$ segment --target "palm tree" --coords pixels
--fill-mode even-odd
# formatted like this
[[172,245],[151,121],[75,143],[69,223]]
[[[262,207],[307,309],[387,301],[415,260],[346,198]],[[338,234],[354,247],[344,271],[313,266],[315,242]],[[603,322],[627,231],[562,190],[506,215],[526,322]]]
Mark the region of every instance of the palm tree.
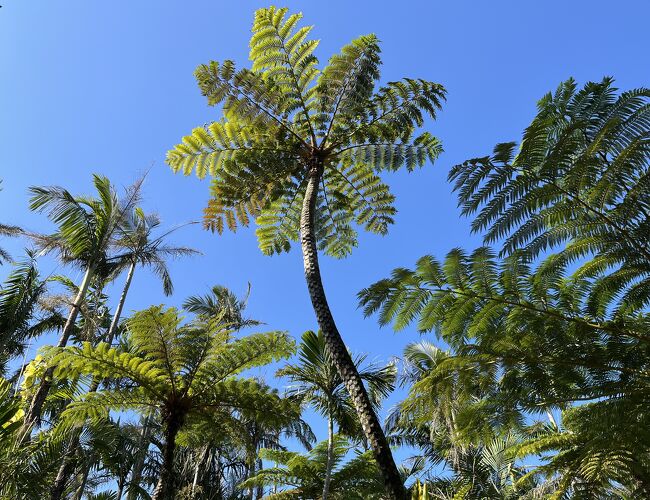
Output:
[[311,27],[296,28],[301,14],[286,16],[288,10],[272,7],[256,11],[250,47],[251,69],[236,70],[233,61],[203,65],[196,70],[197,80],[210,105],[223,104],[223,120],[195,129],[166,157],[173,170],[204,177],[208,172],[213,176],[212,195],[205,217],[206,226],[221,233],[225,224],[232,230],[255,219],[260,247],[266,255],[290,249],[290,241],[301,241],[306,282],[319,327],[323,331],[330,354],[352,398],[361,423],[392,497],[403,498],[405,491],[380,424],[328,306],[318,263],[318,250],[339,258],[347,255],[356,244],[356,224],[381,235],[386,233],[395,213],[394,197],[377,173],[406,167],[409,171],[437,157],[442,150],[438,140],[426,132],[414,138],[416,127],[423,124],[425,112],[434,118],[446,93],[440,85],[423,80],[409,79],[389,83],[375,91],[380,65],[378,40],[374,35],[362,36],[345,46],[321,72],[313,53],[319,41],[307,39]]
[[42,279],[39,274],[34,253],[28,250],[27,259],[16,264],[0,289],[0,373],[4,373],[9,360],[13,357],[22,355],[25,349],[25,341],[51,329],[60,328],[63,324],[63,319],[57,312],[40,311],[45,314],[36,315],[40,308],[38,303],[43,297],[47,290],[48,279]]
[[[159,218],[155,214],[147,215],[138,207],[129,214],[124,214],[124,219],[116,229],[113,244],[120,252],[110,257],[106,261],[112,264],[108,267],[114,275],[120,272],[124,267],[128,267],[127,276],[121,294],[104,340],[110,345],[113,342],[124,305],[137,265],[150,266],[160,278],[163,284],[163,290],[166,295],[170,295],[173,290],[173,284],[165,261],[166,257],[174,257],[197,254],[197,251],[186,247],[174,247],[164,244],[164,238],[170,234],[173,229],[154,239],[152,233],[160,224]],[[74,466],[74,461],[64,459],[52,489],[51,500],[58,500],[63,495],[65,484]],[[72,457],[78,448],[81,429],[77,436],[73,436],[69,447]],[[89,392],[96,392],[101,379],[95,379],[89,388]]]
[[[93,175],[93,181],[99,197],[74,196],[61,187],[33,187],[29,189],[33,193],[30,203],[30,209],[38,211],[46,211],[51,220],[59,226],[59,230],[53,235],[44,237],[32,235],[41,245],[44,252],[58,251],[64,261],[80,262],[84,267],[84,275],[62,330],[57,346],[64,347],[73,331],[76,319],[95,274],[108,274],[108,254],[116,230],[123,221],[126,214],[132,211],[138,199],[141,180],[128,190],[124,200],[120,200],[107,177]],[[39,388],[35,393],[25,417],[25,436],[28,437],[29,429],[40,420],[42,409],[51,385],[52,367],[45,373]]]
[[250,282],[246,295],[240,299],[234,293],[224,286],[218,285],[213,286],[208,294],[202,296],[198,295],[191,296],[186,299],[183,304],[183,309],[193,313],[206,320],[213,319],[217,319],[229,325],[234,330],[239,330],[246,327],[261,325],[262,323],[256,320],[244,317],[243,312],[247,306],[247,301],[250,294]]
[[127,296],[137,265],[150,267],[162,281],[164,294],[168,296],[173,293],[173,285],[166,262],[167,258],[196,255],[198,251],[188,247],[182,247],[170,246],[164,243],[166,237],[179,228],[174,228],[165,232],[161,236],[154,237],[154,232],[161,224],[159,217],[154,214],[146,214],[138,207],[128,214],[118,228],[118,232],[114,244],[119,249],[119,253],[108,260],[119,264],[120,268],[124,266],[128,268],[126,279],[108,331],[106,335],[106,342],[110,344],[114,338]]
[[251,379],[235,377],[241,371],[289,356],[295,347],[286,333],[278,332],[251,335],[237,340],[230,340],[231,332],[214,323],[193,323],[183,326],[177,310],[157,306],[135,314],[128,322],[129,337],[133,352],[113,348],[104,342],[95,347],[88,343],[80,347],[69,347],[58,351],[51,360],[56,376],[77,377],[83,374],[97,377],[129,381],[127,386],[100,389],[96,392],[86,393],[67,407],[62,416],[63,422],[76,423],[107,416],[110,410],[155,410],[163,425],[162,467],[153,499],[173,499],[176,486],[173,466],[177,434],[190,424],[228,414],[234,409],[248,415],[281,415],[291,410],[290,402],[284,402],[270,388]]
[[[588,487],[605,495],[622,486],[637,497],[650,496],[650,433],[641,430],[650,425],[648,376],[650,332],[650,211],[650,89],[642,88],[619,93],[610,77],[580,88],[570,79],[538,101],[538,114],[525,131],[519,149],[515,143],[497,144],[492,155],[472,159],[454,167],[449,174],[464,214],[473,216],[472,229],[483,233],[485,245],[499,245],[498,249],[483,247],[471,252],[453,249],[442,262],[432,256],[421,257],[414,270],[401,268],[359,293],[367,314],[378,312],[381,323],[393,323],[398,330],[415,321],[422,332],[434,330],[457,352],[451,361],[438,367],[437,378],[455,377],[466,371],[487,377],[496,370],[502,374],[490,399],[482,401],[483,412],[500,413],[524,409],[535,413],[561,408],[567,421],[572,422],[573,437],[566,434],[553,441],[562,470],[595,480]],[[571,487],[571,479],[559,482],[562,487]]]
[[[344,383],[333,364],[326,346],[324,335],[320,331],[318,334],[308,331],[303,334],[299,350],[299,364],[290,364],[278,371],[276,375],[286,377],[293,383],[288,389],[287,394],[311,406],[325,417],[328,423],[328,433],[327,462],[324,474],[322,500],[328,499],[331,475],[335,457],[335,432],[334,423],[338,425],[339,431],[348,436],[356,438],[360,433],[353,405]],[[353,360],[361,378],[366,382],[374,406],[377,407],[380,399],[386,396],[393,390],[396,374],[393,364],[380,368],[372,365],[363,367],[365,356],[356,356]]]
[[[9,236],[11,237],[16,236],[22,233],[22,229],[16,226],[0,224],[0,236]],[[2,265],[4,261],[10,261],[11,257],[7,251],[0,247],[0,265]],[[0,183],[2,182],[0,179]],[[0,190],[2,189],[0,186]]]

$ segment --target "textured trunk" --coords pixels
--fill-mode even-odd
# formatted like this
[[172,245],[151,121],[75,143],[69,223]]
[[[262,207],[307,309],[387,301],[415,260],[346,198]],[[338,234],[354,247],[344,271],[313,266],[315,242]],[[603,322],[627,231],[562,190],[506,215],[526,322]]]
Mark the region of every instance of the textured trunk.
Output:
[[[40,385],[32,399],[30,406],[25,415],[24,421],[23,440],[28,439],[32,426],[36,423],[40,422],[43,407],[51,386],[54,367],[50,367],[45,371]],[[65,347],[73,330],[80,308],[84,301],[86,294],[94,273],[94,266],[89,266],[86,271],[83,279],[71,308],[60,338],[57,347]]]
[[165,441],[163,447],[163,460],[161,473],[155,490],[152,496],[152,500],[174,500],[175,486],[174,465],[175,443],[176,437],[181,427],[183,419],[181,415],[176,415],[172,413],[165,424]]
[[334,438],[333,419],[330,412],[328,414],[328,439],[327,458],[326,467],[323,490],[322,496],[322,500],[327,500],[329,494],[330,484],[334,458]]
[[306,282],[318,323],[326,342],[326,346],[353,402],[365,435],[370,444],[384,481],[386,491],[392,499],[406,499],[406,492],[396,466],[389,446],[361,379],[338,331],[326,299],[319,268],[315,232],[315,210],[318,187],[323,169],[323,165],[316,165],[310,171],[301,213],[300,232]]

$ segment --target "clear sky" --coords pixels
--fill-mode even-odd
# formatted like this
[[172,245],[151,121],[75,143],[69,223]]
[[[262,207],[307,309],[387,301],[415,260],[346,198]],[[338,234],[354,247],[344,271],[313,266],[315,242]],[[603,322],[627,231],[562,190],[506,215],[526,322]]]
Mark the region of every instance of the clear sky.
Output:
[[[419,256],[429,253],[442,257],[452,246],[475,247],[481,240],[469,234],[468,221],[461,218],[445,175],[453,164],[489,153],[497,142],[516,140],[534,115],[536,100],[571,75],[581,84],[611,74],[623,90],[650,83],[648,19],[650,4],[647,0],[606,2],[601,0],[489,1],[327,1],[283,2],[293,11],[303,11],[305,24],[315,24],[313,35],[322,40],[317,52],[322,63],[358,34],[376,33],[382,42],[383,82],[407,76],[440,82],[448,89],[448,101],[438,120],[426,128],[442,139],[445,151],[436,164],[410,174],[402,171],[389,177],[400,212],[388,237],[361,236],[359,248],[347,260],[320,259],[331,306],[345,340],[352,349],[384,360],[401,353],[404,344],[419,337],[413,330],[395,334],[389,329],[379,329],[374,319],[364,320],[356,305],[356,293],[397,266],[411,266]],[[254,9],[270,4],[256,1],[64,1],[5,0],[0,11],[0,135],[1,221],[48,233],[54,228],[44,216],[27,211],[29,185],[62,185],[74,193],[92,193],[91,173],[105,173],[117,186],[126,186],[151,167],[144,189],[146,211],[158,211],[167,227],[199,218],[208,194],[208,182],[173,174],[164,162],[165,152],[196,126],[219,118],[218,110],[208,107],[192,76],[197,64],[233,58],[240,67],[247,65],[248,42]],[[164,298],[160,284],[146,271],[138,271],[125,309],[129,311],[159,303],[180,304],[187,295],[205,292],[212,284],[223,284],[242,294],[252,282],[249,313],[275,329],[286,329],[296,336],[316,326],[303,279],[299,248],[281,256],[265,257],[258,250],[253,228],[218,237],[193,226],[175,233],[174,242],[202,250],[203,256],[171,263],[176,292],[172,298]],[[18,257],[25,242],[3,240],[0,244]],[[0,268],[0,279],[11,269],[6,265]],[[44,272],[53,270],[46,260]]]

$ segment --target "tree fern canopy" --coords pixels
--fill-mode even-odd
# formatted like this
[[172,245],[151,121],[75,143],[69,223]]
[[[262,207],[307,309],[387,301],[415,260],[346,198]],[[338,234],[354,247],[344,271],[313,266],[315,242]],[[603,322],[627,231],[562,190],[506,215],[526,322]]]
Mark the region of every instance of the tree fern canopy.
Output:
[[414,269],[399,268],[358,294],[366,314],[378,313],[381,325],[391,323],[399,330],[414,322],[420,331],[436,331],[456,352],[432,369],[424,392],[443,386],[450,377],[469,377],[474,383],[492,385],[495,392],[478,404],[494,414],[509,408],[536,412],[553,408],[566,409],[578,400],[588,403],[565,412],[567,431],[535,440],[528,450],[561,450],[546,470],[565,474],[558,491],[577,491],[584,486],[597,495],[611,493],[619,482],[633,495],[647,496],[650,486],[647,475],[650,439],[643,429],[648,425],[650,346],[650,253],[650,187],[647,180],[650,163],[650,90],[640,89],[618,93],[609,77],[578,90],[571,79],[540,101],[537,116],[526,130],[518,152],[514,143],[497,145],[492,156],[470,160],[453,168],[451,174],[463,213],[474,216],[472,228],[484,234],[486,244],[499,244],[500,252],[484,246],[471,253],[456,248],[442,261],[430,256],[421,257]]
[[409,78],[377,87],[380,63],[378,39],[373,35],[361,36],[347,45],[321,71],[314,53],[319,41],[308,38],[312,27],[298,27],[302,14],[288,15],[287,9],[271,7],[256,11],[250,45],[251,68],[237,70],[233,61],[213,62],[198,67],[195,74],[202,93],[212,106],[222,104],[223,118],[204,127],[198,127],[168,154],[167,161],[174,171],[212,177],[211,196],[204,218],[205,227],[220,233],[227,227],[232,230],[256,220],[260,249],[267,254],[288,251],[291,241],[297,240],[300,210],[310,169],[317,168],[321,171],[316,220],[319,247],[337,258],[347,255],[357,243],[357,225],[376,233],[385,234],[395,215],[394,197],[378,174],[383,170],[413,169],[435,159],[442,151],[440,142],[428,133],[416,133],[426,116],[435,116],[446,93],[440,84]]
[[196,324],[182,325],[178,310],[154,307],[136,314],[128,322],[130,350],[118,349],[101,342],[94,348],[90,343],[62,349],[54,353],[51,363],[56,365],[55,376],[73,378],[85,375],[132,381],[136,387],[118,388],[86,393],[83,398],[70,404],[63,415],[72,422],[90,418],[98,418],[111,410],[158,408],[162,412],[179,407],[188,418],[208,415],[222,408],[237,408],[241,411],[254,413],[277,408],[278,396],[269,388],[251,379],[234,377],[247,369],[289,356],[293,352],[294,343],[285,333],[279,332],[252,335],[236,340],[230,340],[230,331],[219,328],[218,324]]

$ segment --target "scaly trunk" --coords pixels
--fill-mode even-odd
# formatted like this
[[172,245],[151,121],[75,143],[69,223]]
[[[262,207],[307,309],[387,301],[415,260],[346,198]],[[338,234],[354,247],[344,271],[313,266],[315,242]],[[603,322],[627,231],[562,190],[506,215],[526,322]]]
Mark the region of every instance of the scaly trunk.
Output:
[[300,234],[304,265],[305,276],[309,293],[319,326],[323,333],[327,348],[337,370],[343,381],[352,400],[365,435],[371,446],[374,456],[382,475],[386,490],[390,498],[402,500],[406,497],[406,492],[385,436],[362,381],[339,333],[326,299],[319,268],[315,232],[315,211],[318,188],[324,165],[313,165],[310,171],[301,213]]
[[175,446],[176,437],[182,425],[183,417],[172,412],[165,424],[165,439],[162,452],[163,458],[162,468],[156,488],[152,496],[152,500],[174,500],[175,486],[174,464]]
[[[52,378],[54,371],[54,367],[49,367],[45,372],[39,387],[33,397],[29,408],[25,415],[23,428],[22,441],[29,439],[29,434],[33,425],[40,421],[44,404],[52,384]],[[65,347],[73,330],[80,308],[84,301],[89,286],[94,274],[94,266],[90,265],[86,270],[85,274],[69,313],[60,338],[57,347]]]
[[326,467],[323,490],[322,496],[322,500],[327,500],[329,494],[330,484],[334,458],[334,438],[333,419],[330,412],[328,414],[328,439],[327,458]]

